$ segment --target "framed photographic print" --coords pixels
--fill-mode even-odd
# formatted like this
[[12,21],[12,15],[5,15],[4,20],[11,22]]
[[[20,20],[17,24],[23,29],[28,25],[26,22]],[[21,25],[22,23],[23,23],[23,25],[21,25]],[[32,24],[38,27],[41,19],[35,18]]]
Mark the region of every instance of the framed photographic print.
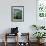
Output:
[[14,22],[23,22],[24,20],[24,6],[11,6],[11,21]]

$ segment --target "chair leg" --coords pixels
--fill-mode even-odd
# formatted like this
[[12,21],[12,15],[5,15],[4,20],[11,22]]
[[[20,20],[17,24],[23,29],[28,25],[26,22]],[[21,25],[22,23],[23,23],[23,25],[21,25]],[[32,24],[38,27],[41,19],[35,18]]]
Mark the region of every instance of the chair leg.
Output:
[[7,42],[5,41],[4,45],[5,43],[5,46],[7,46]]
[[5,46],[7,46],[7,34],[5,34],[5,40],[4,43],[5,41]]

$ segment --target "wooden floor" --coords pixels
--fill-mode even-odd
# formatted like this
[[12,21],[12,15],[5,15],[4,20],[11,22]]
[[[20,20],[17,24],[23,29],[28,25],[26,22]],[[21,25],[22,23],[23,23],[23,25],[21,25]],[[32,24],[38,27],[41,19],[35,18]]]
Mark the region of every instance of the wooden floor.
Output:
[[[37,43],[32,43],[34,42],[30,43],[30,46],[37,46]],[[15,43],[11,43],[13,42],[7,44],[9,45],[6,46],[15,46]],[[2,44],[0,41],[0,46],[4,46],[4,45],[3,41]],[[40,46],[46,46],[46,43],[43,43],[45,44]],[[21,46],[22,46],[22,45],[21,44]],[[24,46],[25,46],[25,45],[24,44]]]

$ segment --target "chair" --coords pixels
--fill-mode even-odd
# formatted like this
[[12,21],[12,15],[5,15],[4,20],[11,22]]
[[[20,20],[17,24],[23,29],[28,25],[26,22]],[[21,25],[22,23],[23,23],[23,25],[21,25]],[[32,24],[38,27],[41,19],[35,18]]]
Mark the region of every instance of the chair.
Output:
[[8,42],[7,43],[7,38],[14,37],[12,36],[17,36],[15,39],[16,41],[17,39],[16,44],[16,46],[18,46],[18,31],[18,27],[14,28],[11,28],[11,33],[5,33],[5,46],[7,46]]
[[[19,46],[30,46],[29,37],[29,33],[21,33],[21,37],[23,37],[21,39],[25,41],[23,41],[19,42]],[[24,40],[24,39],[25,39],[26,40]]]
[[18,38],[18,34],[12,34],[14,35],[6,33],[5,36],[5,46],[7,46],[8,43],[7,40],[9,38],[12,36],[17,36],[15,39],[16,41],[16,46],[18,46]]

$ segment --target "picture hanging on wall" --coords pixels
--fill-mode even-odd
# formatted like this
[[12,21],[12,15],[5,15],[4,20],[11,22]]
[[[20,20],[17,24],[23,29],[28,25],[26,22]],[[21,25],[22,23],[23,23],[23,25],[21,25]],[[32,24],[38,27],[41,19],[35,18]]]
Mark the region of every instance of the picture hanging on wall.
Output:
[[11,6],[11,21],[14,22],[23,22],[24,20],[24,6]]

